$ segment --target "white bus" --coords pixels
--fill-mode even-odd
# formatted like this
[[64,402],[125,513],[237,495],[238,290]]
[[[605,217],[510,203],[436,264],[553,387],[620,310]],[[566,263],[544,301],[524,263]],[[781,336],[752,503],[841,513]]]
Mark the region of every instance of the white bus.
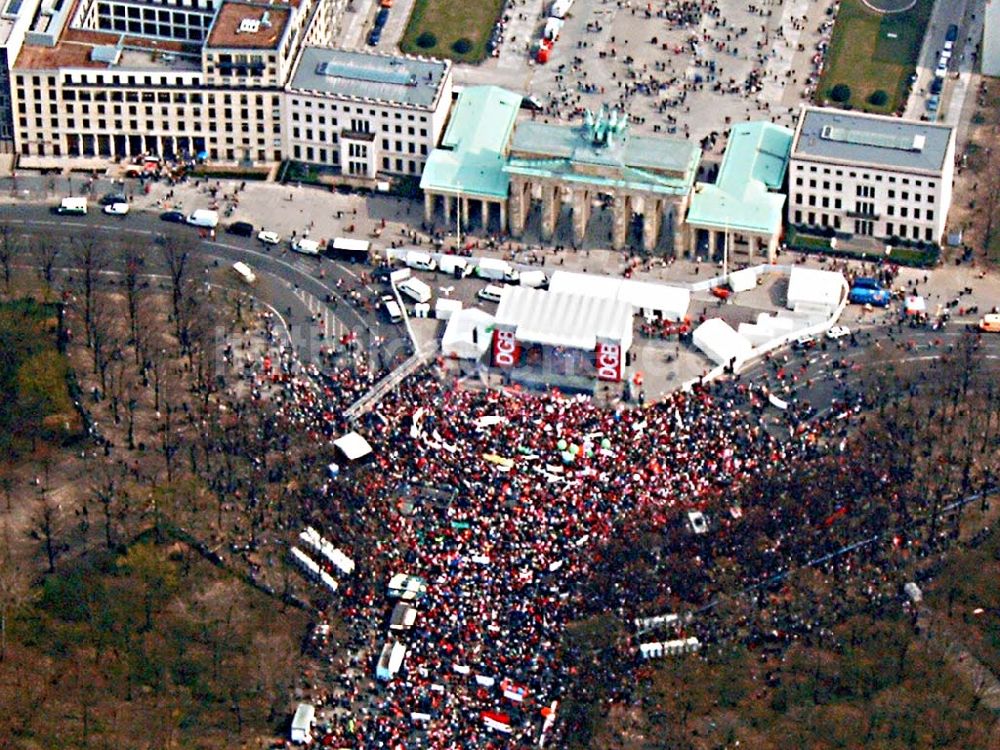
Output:
[[232,269],[237,276],[244,282],[248,284],[254,284],[256,280],[256,277],[251,268],[246,264],[242,262],[235,262],[232,267]]

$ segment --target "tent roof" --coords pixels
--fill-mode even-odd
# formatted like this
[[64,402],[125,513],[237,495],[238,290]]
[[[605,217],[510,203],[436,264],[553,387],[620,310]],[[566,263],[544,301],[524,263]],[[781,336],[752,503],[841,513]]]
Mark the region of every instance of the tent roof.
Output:
[[372,453],[373,449],[366,439],[356,432],[349,432],[334,441],[334,446],[343,453],[346,458],[351,461],[356,461]]
[[[441,340],[441,349],[443,354],[447,356],[456,355],[462,358],[476,358],[487,350],[490,344],[490,336],[488,329],[492,326],[494,319],[492,315],[478,308],[473,307],[454,311],[449,318]],[[475,328],[479,330],[478,341],[472,342],[472,332]]]
[[510,287],[505,292],[499,304],[496,317],[497,326],[515,327],[515,336],[520,341],[579,349],[595,349],[598,339],[620,342],[631,342],[633,312],[630,304],[618,300],[520,287]]
[[839,304],[845,281],[843,276],[840,272],[828,271],[795,266],[792,270],[789,279],[787,295],[787,303],[789,308],[794,308],[797,303],[804,303],[818,305],[825,305],[832,308]]
[[549,291],[559,293],[572,293],[604,299],[613,299],[628,303],[635,310],[646,309],[663,312],[672,318],[681,319],[686,315],[690,302],[690,293],[688,289],[647,281],[632,280],[594,274],[587,274],[564,271],[555,271],[549,282]]
[[723,320],[719,318],[711,318],[696,328],[692,338],[694,345],[700,349],[718,364],[728,364],[734,357],[739,361],[750,355],[753,347],[752,343]]

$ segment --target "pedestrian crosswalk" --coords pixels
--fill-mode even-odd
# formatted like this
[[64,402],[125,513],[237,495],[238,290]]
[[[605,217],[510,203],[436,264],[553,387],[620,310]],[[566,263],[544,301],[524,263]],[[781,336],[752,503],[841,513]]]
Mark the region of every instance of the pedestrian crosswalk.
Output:
[[314,295],[302,289],[295,289],[294,294],[307,308],[311,316],[316,316],[316,324],[315,331],[323,334],[324,340],[331,341],[338,339],[348,331],[347,326],[335,316],[330,308],[321,300]]

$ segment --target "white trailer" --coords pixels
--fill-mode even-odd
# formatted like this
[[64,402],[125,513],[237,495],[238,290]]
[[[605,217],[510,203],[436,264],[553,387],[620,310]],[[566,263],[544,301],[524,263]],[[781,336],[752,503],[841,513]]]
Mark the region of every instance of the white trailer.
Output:
[[84,197],[68,197],[63,199],[57,209],[57,213],[62,214],[72,214],[83,215],[87,214],[87,199]]
[[290,737],[292,743],[297,744],[311,744],[313,740],[312,733],[312,727],[315,717],[315,709],[313,705],[304,703],[300,703],[297,708],[292,721]]

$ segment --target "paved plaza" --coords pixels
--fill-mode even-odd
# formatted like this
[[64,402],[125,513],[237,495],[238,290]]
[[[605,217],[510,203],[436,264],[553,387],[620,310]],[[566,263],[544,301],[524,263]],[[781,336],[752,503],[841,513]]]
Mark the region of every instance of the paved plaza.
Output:
[[526,0],[511,5],[506,41],[499,57],[478,66],[456,65],[456,82],[467,85],[491,83],[534,95],[546,106],[542,117],[569,119],[604,103],[625,105],[636,132],[671,133],[700,141],[714,134],[724,136],[730,122],[765,118],[790,126],[800,103],[805,102],[817,44],[829,34],[819,30],[828,21],[832,0],[760,0],[756,3],[728,0],[650,4],[593,0],[576,0],[548,62],[540,65],[529,59],[530,44],[540,36],[549,2]]

